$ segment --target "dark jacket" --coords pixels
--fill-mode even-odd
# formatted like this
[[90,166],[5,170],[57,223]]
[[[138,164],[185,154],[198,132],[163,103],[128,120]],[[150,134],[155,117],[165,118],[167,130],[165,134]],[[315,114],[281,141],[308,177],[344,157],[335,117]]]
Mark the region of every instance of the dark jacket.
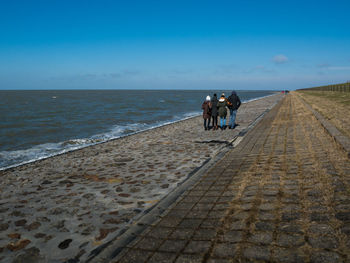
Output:
[[202,105],[203,113],[203,117],[204,119],[208,119],[212,116],[211,115],[210,109],[211,105],[210,101],[205,101],[205,103],[204,101]]
[[231,95],[228,98],[228,100],[232,105],[227,106],[229,107],[229,109],[237,110],[240,107],[241,103],[240,99],[234,90]]
[[211,111],[211,116],[215,117],[218,116],[218,109],[217,107],[218,101],[217,97],[213,97],[211,101],[212,108]]
[[227,103],[226,99],[222,101],[219,100],[217,105],[218,109],[219,115],[221,118],[224,117],[226,117],[227,113],[227,108],[226,110]]

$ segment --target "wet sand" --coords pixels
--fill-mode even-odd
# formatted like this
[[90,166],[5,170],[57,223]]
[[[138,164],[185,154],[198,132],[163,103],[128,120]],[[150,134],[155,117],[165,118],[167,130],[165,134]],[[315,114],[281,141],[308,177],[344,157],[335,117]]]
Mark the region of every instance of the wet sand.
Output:
[[75,259],[85,261],[93,250],[122,234],[128,227],[179,185],[186,180],[193,171],[221,151],[242,131],[243,131],[262,114],[273,107],[283,96],[279,94],[243,104],[238,112],[237,121],[240,126],[233,130],[204,131],[202,116],[189,119],[104,143],[0,172],[1,179],[0,224],[0,261],[19,261],[24,259],[28,262],[62,262]]

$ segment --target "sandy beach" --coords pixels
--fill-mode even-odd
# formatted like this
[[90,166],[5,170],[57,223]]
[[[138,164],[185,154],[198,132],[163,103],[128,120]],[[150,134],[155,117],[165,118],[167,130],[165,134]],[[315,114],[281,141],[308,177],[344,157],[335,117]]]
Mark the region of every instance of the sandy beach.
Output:
[[278,94],[243,104],[238,112],[237,119],[239,126],[233,130],[204,131],[202,116],[192,118],[107,142],[21,166],[0,172],[1,179],[0,228],[0,261],[7,262],[26,260],[25,262],[69,262],[85,261],[93,250],[119,236],[140,217],[191,175],[192,172],[221,151],[241,132],[246,130],[255,120],[274,106],[284,95]]

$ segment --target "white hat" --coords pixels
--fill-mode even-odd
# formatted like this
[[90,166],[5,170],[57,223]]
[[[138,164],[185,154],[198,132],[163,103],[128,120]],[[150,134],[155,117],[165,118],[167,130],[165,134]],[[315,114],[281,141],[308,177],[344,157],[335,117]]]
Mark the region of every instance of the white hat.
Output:
[[211,99],[209,95],[206,97],[206,101],[210,101]]

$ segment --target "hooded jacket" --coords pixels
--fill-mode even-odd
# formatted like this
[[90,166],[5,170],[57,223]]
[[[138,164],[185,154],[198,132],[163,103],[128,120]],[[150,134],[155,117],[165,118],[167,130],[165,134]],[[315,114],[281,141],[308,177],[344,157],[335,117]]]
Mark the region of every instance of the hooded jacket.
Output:
[[218,109],[219,115],[221,118],[226,117],[227,113],[227,108],[226,110],[227,103],[226,99],[223,97],[222,96],[219,100],[217,105]]
[[211,112],[211,116],[215,117],[218,116],[218,107],[217,109],[218,100],[216,96],[213,96],[212,101],[211,99],[212,108]]
[[210,101],[204,101],[202,105],[203,113],[203,117],[204,119],[208,119],[212,116],[211,115],[210,109],[211,105]]
[[229,109],[237,110],[240,107],[241,103],[240,99],[234,90],[233,92],[232,90],[232,94],[228,97],[228,100],[232,105],[227,106],[229,107]]

